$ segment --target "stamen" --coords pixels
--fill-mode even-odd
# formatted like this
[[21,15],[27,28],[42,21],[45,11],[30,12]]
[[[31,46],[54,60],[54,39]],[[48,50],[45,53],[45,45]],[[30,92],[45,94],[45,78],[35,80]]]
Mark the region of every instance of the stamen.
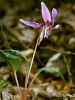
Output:
[[48,38],[48,27],[45,27],[44,30],[44,38]]

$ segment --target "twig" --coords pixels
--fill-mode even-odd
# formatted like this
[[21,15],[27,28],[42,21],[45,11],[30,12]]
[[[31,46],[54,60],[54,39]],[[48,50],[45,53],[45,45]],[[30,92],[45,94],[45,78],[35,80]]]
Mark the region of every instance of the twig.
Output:
[[6,36],[3,29],[2,22],[1,24],[1,28],[3,39],[5,48],[6,47],[7,48],[11,48],[6,38]]
[[75,53],[73,53],[69,51],[63,51],[57,50],[53,48],[49,47],[42,47],[40,48],[49,49],[53,51],[65,54],[70,55],[75,55]]
[[72,77],[72,75],[70,71],[70,67],[68,63],[67,62],[66,56],[63,54],[64,62],[65,62],[68,73],[70,82],[72,87],[74,88],[74,84],[73,83],[71,75]]

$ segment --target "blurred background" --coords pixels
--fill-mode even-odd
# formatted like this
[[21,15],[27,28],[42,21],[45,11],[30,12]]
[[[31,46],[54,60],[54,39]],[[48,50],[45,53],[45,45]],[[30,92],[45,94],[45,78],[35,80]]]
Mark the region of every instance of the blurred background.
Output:
[[[30,80],[34,77],[34,73],[40,68],[44,67],[45,66],[51,66],[58,69],[64,76],[66,80],[66,89],[62,92],[67,93],[72,93],[72,91],[68,88],[73,85],[71,83],[69,80],[69,74],[67,70],[67,63],[70,71],[72,75],[71,79],[72,77],[73,84],[75,84],[75,76],[74,78],[75,72],[75,53],[74,55],[75,49],[75,0],[33,0],[0,0],[0,49],[15,49],[21,51],[28,59],[30,63],[31,61],[31,60],[33,52],[40,29],[35,29],[31,27],[27,26],[23,24],[19,21],[21,18],[26,20],[38,22],[40,23],[43,22],[42,16],[41,13],[41,2],[44,2],[47,6],[51,14],[52,8],[56,8],[58,12],[55,22],[55,26],[57,24],[59,24],[59,28],[56,30],[54,30],[50,31],[50,34],[48,38],[44,39],[43,40],[39,46],[38,46],[34,61],[34,62],[31,74]],[[48,82],[52,84],[58,88],[61,84],[60,78],[57,74],[49,72],[47,72],[40,74],[40,76],[35,80],[35,84],[43,83]],[[1,58],[0,59],[0,79],[3,79],[7,81],[11,84],[16,85],[13,74],[7,66],[5,61]],[[20,86],[24,87],[24,80],[25,72],[24,74],[25,67],[24,62],[21,66],[21,67],[17,73],[20,84]],[[66,58],[66,62],[65,62],[63,54]],[[59,83],[56,82],[60,81],[59,82]]]

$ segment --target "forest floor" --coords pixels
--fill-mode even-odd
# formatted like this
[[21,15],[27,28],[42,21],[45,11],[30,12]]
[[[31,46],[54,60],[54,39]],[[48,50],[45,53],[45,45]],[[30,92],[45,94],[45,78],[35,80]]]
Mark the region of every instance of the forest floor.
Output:
[[[57,73],[49,71],[45,71],[39,74],[32,85],[29,91],[27,96],[27,100],[75,100],[75,59],[74,61],[75,57],[75,5],[72,3],[67,3],[59,2],[61,0],[57,0],[59,3],[59,5],[56,1],[52,0],[51,1],[51,2],[48,0],[44,0],[46,4],[50,11],[50,13],[53,7],[57,9],[58,13],[55,22],[55,24],[59,24],[59,28],[57,30],[53,30],[51,31],[49,36],[48,39],[46,38],[38,45],[33,64],[29,80],[29,85],[35,74],[37,70],[46,66],[55,68],[60,72],[62,73],[64,77],[66,82],[65,86],[63,90],[60,90],[61,84],[62,84],[62,80],[60,76]],[[27,20],[32,21],[39,22],[39,23],[43,21],[41,13],[41,0],[36,0],[38,1],[32,0],[7,0],[0,0],[0,48],[1,50],[10,49],[18,50],[26,56],[30,64],[31,61],[36,42],[37,39],[40,31],[39,29],[35,29],[30,27],[23,24],[19,21],[21,18]],[[7,65],[5,60],[1,57],[0,58],[0,80],[3,79],[7,85],[4,88],[0,89],[0,100],[20,100],[20,95],[19,95],[14,76],[13,72]],[[22,62],[21,66],[17,72],[18,79],[22,93],[23,93],[24,89],[24,84],[26,73],[25,74],[26,66],[24,62]]]

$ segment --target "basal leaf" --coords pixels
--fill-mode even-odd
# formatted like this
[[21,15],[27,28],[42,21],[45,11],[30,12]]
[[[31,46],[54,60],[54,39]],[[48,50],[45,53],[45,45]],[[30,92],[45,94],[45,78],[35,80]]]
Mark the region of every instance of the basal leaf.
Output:
[[19,51],[11,49],[9,50],[10,49],[5,49],[7,50],[3,50],[5,51],[13,53],[17,53],[18,54],[23,58],[24,58],[24,59],[26,66],[26,74],[27,76],[29,65],[29,64],[28,60],[25,55],[24,55]]
[[4,58],[7,63],[9,67],[15,71],[17,71],[20,66],[22,61],[20,57],[12,55],[12,54],[5,52],[1,50],[0,51],[0,56]]
[[[31,85],[39,73],[43,71],[52,71],[56,72],[61,76],[62,80],[62,85],[60,89],[63,89],[65,85],[65,80],[62,74],[56,69],[52,67],[45,67],[40,69],[39,69],[34,76],[34,77],[31,82],[30,85]],[[29,85],[29,87],[30,87],[30,86]]]

